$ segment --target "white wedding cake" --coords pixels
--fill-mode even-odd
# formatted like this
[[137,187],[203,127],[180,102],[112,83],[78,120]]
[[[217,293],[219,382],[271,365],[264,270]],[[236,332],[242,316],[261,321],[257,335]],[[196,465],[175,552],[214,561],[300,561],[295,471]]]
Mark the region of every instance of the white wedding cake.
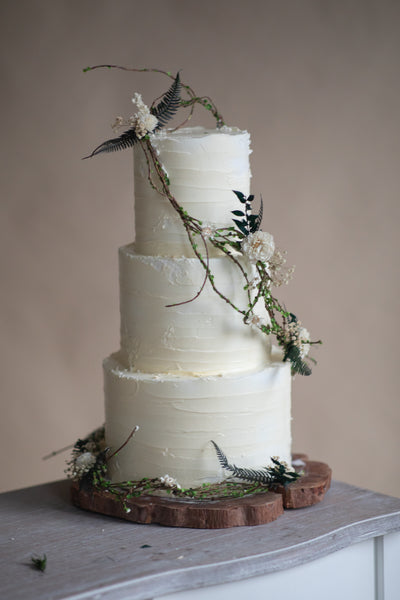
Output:
[[[280,354],[272,349],[269,337],[256,328],[243,322],[243,317],[213,290],[209,279],[204,286],[205,268],[195,255],[182,221],[167,199],[151,186],[152,175],[142,146],[137,144],[134,151],[134,178],[136,242],[119,249],[120,278],[121,349],[104,361],[106,427],[106,444],[113,450],[124,446],[110,461],[108,467],[113,481],[121,481],[170,476],[186,488],[221,480],[225,477],[210,440],[215,440],[232,462],[250,468],[262,468],[269,464],[272,455],[290,463],[291,449],[291,374],[289,362],[282,362]],[[239,207],[233,189],[249,195],[250,173],[250,141],[248,133],[234,129],[207,130],[203,128],[185,128],[173,132],[163,130],[150,135],[151,143],[170,183],[171,192],[183,209],[202,222],[204,238],[212,228],[232,227],[232,211]],[[236,306],[247,307],[248,299],[241,272],[230,258],[210,244],[205,248],[199,236],[196,242],[223,294]],[[261,319],[268,319],[259,301],[255,310]],[[140,427],[134,437],[124,445],[135,425]],[[253,268],[240,256],[248,272]],[[155,187],[160,185],[154,176]]]

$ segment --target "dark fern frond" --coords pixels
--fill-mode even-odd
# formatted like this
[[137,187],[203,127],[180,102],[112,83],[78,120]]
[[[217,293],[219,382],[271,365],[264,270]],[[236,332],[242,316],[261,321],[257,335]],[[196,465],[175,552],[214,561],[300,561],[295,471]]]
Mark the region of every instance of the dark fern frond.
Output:
[[288,360],[291,362],[292,375],[297,373],[304,376],[308,376],[312,374],[312,370],[308,364],[303,360],[301,356],[300,349],[292,343],[291,343],[286,346],[283,359],[284,362]]
[[219,461],[221,466],[225,469],[230,470],[228,461],[226,456],[216,443],[212,440],[211,439],[211,443],[212,443],[214,447]]
[[158,119],[158,124],[155,129],[159,129],[162,127],[174,116],[180,105],[180,101],[181,85],[179,71],[173,83],[162,99],[156,107],[151,109],[151,113]]
[[261,195],[260,200],[260,207],[255,223],[255,227],[254,232],[260,230],[261,226],[262,219],[263,215],[263,199]]
[[274,464],[274,467],[265,467],[259,470],[238,467],[229,463],[227,457],[216,443],[212,440],[211,440],[216,452],[219,462],[223,469],[231,472],[233,477],[247,481],[271,486],[280,484],[285,485],[296,480],[300,475],[294,471],[288,470],[287,465],[274,458],[271,459]]
[[117,138],[114,138],[106,141],[101,144],[89,155],[83,158],[85,159],[90,158],[101,153],[106,152],[108,153],[128,148],[133,146],[138,140],[134,126]]

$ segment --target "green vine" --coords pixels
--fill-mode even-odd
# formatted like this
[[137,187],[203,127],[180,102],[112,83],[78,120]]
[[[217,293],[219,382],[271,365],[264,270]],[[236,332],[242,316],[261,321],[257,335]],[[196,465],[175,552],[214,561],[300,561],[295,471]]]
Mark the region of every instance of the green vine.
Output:
[[[171,72],[153,68],[130,68],[113,65],[97,65],[83,70],[89,71],[101,68],[113,68],[136,72],[152,72],[161,73],[173,80],[172,85],[163,97],[155,99],[150,109],[141,105],[142,114],[136,117],[141,121],[119,137],[105,142],[96,148],[90,156],[121,149],[139,143],[143,150],[147,163],[149,184],[158,193],[166,198],[178,215],[187,234],[188,240],[195,255],[204,269],[204,278],[198,292],[191,298],[178,304],[185,304],[193,301],[199,297],[208,281],[215,293],[238,313],[242,315],[243,322],[256,328],[267,335],[274,335],[283,352],[283,361],[290,361],[292,374],[311,375],[311,369],[307,361],[316,362],[306,355],[312,345],[321,344],[321,340],[311,341],[308,333],[296,316],[285,308],[271,292],[271,286],[279,286],[289,281],[293,270],[283,268],[286,261],[283,252],[275,249],[272,236],[260,230],[262,215],[262,199],[259,214],[253,214],[252,207],[253,195],[246,198],[242,192],[233,190],[243,209],[232,210],[234,227],[215,228],[209,232],[200,220],[191,216],[177,201],[170,189],[170,181],[151,141],[151,133],[165,124],[176,112],[178,106],[190,107],[190,115],[180,126],[184,124],[191,118],[196,103],[210,111],[216,120],[217,127],[224,125],[222,116],[211,99],[205,96],[198,96],[191,87],[181,82],[179,73],[174,77]],[[210,267],[208,243],[224,254],[237,266],[243,278],[243,288],[247,293],[247,308],[239,307],[219,289]],[[252,277],[243,265],[240,258],[244,253],[255,266],[256,278]],[[259,301],[264,304],[268,319],[264,320],[254,312]],[[146,131],[145,127],[146,119],[151,123],[151,130]],[[186,92],[187,98],[183,100],[180,96],[182,89]],[[266,253],[259,252],[259,248],[266,247]],[[201,250],[199,249],[198,236],[201,240]]]
[[224,454],[215,442],[211,441],[216,451],[217,457],[222,467],[231,472],[231,477],[221,482],[211,483],[205,483],[197,487],[182,488],[174,479],[168,476],[155,478],[145,478],[114,483],[109,480],[107,474],[107,466],[110,459],[120,452],[131,439],[138,428],[134,428],[126,440],[117,450],[110,454],[110,450],[105,447],[105,434],[104,427],[100,427],[83,439],[79,439],[74,445],[71,459],[68,463],[67,475],[78,483],[80,489],[91,493],[94,489],[106,492],[122,505],[125,512],[130,512],[129,500],[142,496],[171,496],[182,499],[215,500],[226,498],[237,498],[262,493],[279,485],[288,485],[301,475],[272,456],[272,466],[259,470],[246,469],[230,465]]

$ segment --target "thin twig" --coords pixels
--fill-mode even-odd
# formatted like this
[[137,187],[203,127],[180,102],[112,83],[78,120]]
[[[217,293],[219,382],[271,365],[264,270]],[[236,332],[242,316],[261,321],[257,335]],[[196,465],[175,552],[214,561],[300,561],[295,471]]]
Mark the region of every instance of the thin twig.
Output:
[[120,447],[109,456],[107,457],[107,461],[108,461],[121,451],[127,444],[136,432],[138,431],[139,427],[140,426],[135,426],[131,432],[128,437]]
[[58,450],[54,451],[53,451],[49,454],[43,457],[42,456],[42,460],[47,460],[70,449],[74,447],[74,444],[70,444],[70,445],[64,447]]

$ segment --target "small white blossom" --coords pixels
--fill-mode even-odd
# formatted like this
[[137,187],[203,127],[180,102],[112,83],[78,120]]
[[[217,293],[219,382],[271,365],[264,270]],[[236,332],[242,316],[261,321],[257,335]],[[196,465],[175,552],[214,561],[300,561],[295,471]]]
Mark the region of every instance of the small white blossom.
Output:
[[249,288],[250,290],[254,290],[258,289],[259,285],[261,281],[260,277],[257,275],[256,274],[249,282]]
[[301,344],[299,348],[301,357],[304,358],[307,356],[310,350],[310,344],[308,343],[310,339],[310,335],[307,329],[303,327],[299,327],[299,338],[300,344]]
[[302,460],[299,458],[292,461],[292,463],[293,466],[303,467],[306,466],[306,463]]
[[181,489],[181,487],[177,481],[172,477],[167,474],[159,478],[160,482],[166,487],[170,488],[174,488]]
[[201,228],[201,232],[202,236],[206,239],[212,238],[213,237],[215,233],[215,229],[211,224],[207,223],[203,223],[203,225]]
[[307,329],[301,326],[301,321],[292,321],[286,325],[285,332],[285,337],[287,342],[292,342],[299,349],[301,358],[305,358],[308,354],[310,349],[310,335]]
[[250,315],[247,321],[248,324],[256,328],[261,329],[262,326],[266,326],[267,325],[267,321],[263,318],[256,314],[251,314],[253,315]]
[[76,458],[76,465],[82,468],[85,468],[93,466],[96,461],[96,457],[90,452],[84,452]]
[[241,242],[241,249],[244,255],[247,256],[251,263],[257,263],[257,261],[268,262],[274,253],[275,247],[273,236],[267,232],[257,231],[258,232],[251,233]]
[[142,99],[141,94],[135,93],[132,102],[137,105],[138,110],[132,119],[132,124],[135,128],[135,133],[139,139],[143,138],[146,134],[153,131],[157,125],[158,121],[156,117],[152,115],[148,106],[144,103]]
[[112,128],[114,131],[118,131],[123,125],[124,124],[124,120],[123,117],[119,116],[117,116],[112,126]]
[[66,472],[74,479],[79,479],[93,467],[96,462],[96,456],[90,452],[83,452],[74,459],[69,463],[70,467]]

